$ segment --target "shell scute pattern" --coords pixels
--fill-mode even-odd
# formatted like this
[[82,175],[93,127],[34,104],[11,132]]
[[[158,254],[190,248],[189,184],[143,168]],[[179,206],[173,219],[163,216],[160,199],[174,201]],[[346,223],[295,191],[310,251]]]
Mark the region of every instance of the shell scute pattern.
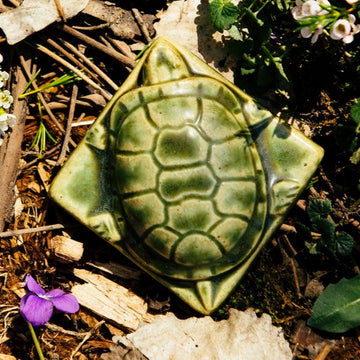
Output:
[[[249,146],[247,139],[240,134],[250,133],[241,111],[241,104],[226,86],[214,79],[191,77],[158,85],[139,88],[121,97],[122,110],[126,106],[126,112],[118,111],[119,107],[115,105],[110,118],[110,125],[115,134],[114,139],[115,180],[119,199],[129,228],[129,252],[151,270],[172,277],[183,279],[202,279],[216,275],[234,267],[257,246],[258,230],[251,229],[254,218],[265,219],[266,205],[264,199],[259,200],[259,182],[264,180],[255,174],[262,171],[261,162],[254,146]],[[251,235],[246,240],[242,240],[245,234]],[[235,250],[236,256],[230,254],[230,250]]]

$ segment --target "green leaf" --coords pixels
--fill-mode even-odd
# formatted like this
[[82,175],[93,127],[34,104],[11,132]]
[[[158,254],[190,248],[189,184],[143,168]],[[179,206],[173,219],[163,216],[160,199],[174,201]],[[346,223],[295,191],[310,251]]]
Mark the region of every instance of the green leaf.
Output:
[[350,156],[350,161],[351,163],[356,165],[357,164],[360,162],[360,148],[359,148],[354,152],[353,153],[351,157]]
[[308,321],[308,325],[328,332],[339,333],[345,332],[352,328],[356,327],[360,325],[360,275],[358,275],[351,279],[342,279],[339,283],[330,285],[326,288],[321,296],[317,300],[314,305],[313,314]]
[[312,222],[317,218],[321,216],[325,216],[329,215],[332,211],[331,201],[327,200],[311,199],[308,206],[307,207],[307,212],[311,222]]
[[227,30],[236,22],[239,15],[239,9],[229,0],[209,0],[209,8],[211,21],[215,28],[220,31]]
[[358,124],[360,124],[360,98],[358,99],[357,99],[356,103],[353,104],[350,111],[350,115],[353,120]]
[[299,222],[296,222],[295,226],[297,231],[302,238],[311,239],[311,231],[308,227],[303,224]]
[[344,256],[349,255],[352,251],[354,244],[354,240],[352,236],[345,232],[340,232],[337,237],[337,243],[336,245],[339,255]]
[[236,25],[232,25],[228,31],[229,34],[232,39],[240,41],[243,40],[243,37],[238,28]]
[[326,250],[334,254],[336,250],[335,231],[335,224],[328,220],[320,217],[319,216],[313,220],[313,230],[319,233],[323,235],[322,236],[318,242],[318,243],[323,250]]
[[305,245],[311,255],[318,255],[319,253],[319,251],[317,249],[317,244],[313,242],[311,242],[305,241]]

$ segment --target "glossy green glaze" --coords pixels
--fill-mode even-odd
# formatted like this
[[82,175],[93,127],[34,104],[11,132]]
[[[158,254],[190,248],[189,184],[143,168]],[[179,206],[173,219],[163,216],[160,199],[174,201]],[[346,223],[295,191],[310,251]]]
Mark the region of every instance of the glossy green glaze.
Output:
[[152,276],[168,287],[195,309],[206,314],[216,309],[237,284],[261,248],[281,222],[289,208],[311,177],[322,157],[322,149],[295,130],[275,119],[269,112],[258,108],[251,98],[182,47],[162,38],[155,40],[62,169],[52,184],[50,196],[79,220],[113,245]]

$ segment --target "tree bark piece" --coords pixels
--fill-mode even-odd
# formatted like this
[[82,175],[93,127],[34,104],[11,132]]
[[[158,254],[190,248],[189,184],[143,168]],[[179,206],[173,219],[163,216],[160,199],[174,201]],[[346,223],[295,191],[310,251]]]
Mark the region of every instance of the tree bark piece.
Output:
[[72,288],[72,292],[77,298],[80,304],[100,316],[119,326],[128,330],[135,331],[141,322],[152,322],[153,316],[147,313],[148,307],[144,300],[124,287],[108,279],[101,275],[94,274],[84,269],[74,269],[74,275],[85,281],[85,284],[77,284]]
[[[25,101],[18,100],[18,97],[27,84],[25,76],[20,66],[17,66],[16,77],[16,85],[12,93],[14,100],[13,113],[16,117],[16,123],[9,137],[8,142],[4,141],[3,145],[0,149],[0,167],[1,171],[0,192],[0,232],[4,230],[5,222],[10,220],[12,215],[13,205],[15,201],[15,194],[14,189],[18,171],[18,165],[21,154],[21,145],[23,137],[26,116],[27,106]],[[25,60],[30,66],[31,60]]]
[[104,263],[97,261],[93,261],[95,262],[88,262],[87,265],[91,266],[97,269],[123,279],[131,279],[136,280],[140,279],[142,273],[140,270],[125,266],[115,262],[111,261]]
[[49,248],[53,253],[56,257],[67,262],[72,262],[79,261],[83,254],[84,249],[83,248],[83,243],[71,239],[64,236],[59,235],[49,239],[48,244]]

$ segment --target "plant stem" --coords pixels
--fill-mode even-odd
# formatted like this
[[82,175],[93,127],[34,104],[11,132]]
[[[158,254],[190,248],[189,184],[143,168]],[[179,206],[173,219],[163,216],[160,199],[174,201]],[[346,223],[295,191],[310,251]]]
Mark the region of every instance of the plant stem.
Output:
[[33,327],[30,322],[27,322],[32,338],[35,345],[36,350],[38,354],[40,360],[45,360],[44,356],[41,350],[40,345],[39,343]]

